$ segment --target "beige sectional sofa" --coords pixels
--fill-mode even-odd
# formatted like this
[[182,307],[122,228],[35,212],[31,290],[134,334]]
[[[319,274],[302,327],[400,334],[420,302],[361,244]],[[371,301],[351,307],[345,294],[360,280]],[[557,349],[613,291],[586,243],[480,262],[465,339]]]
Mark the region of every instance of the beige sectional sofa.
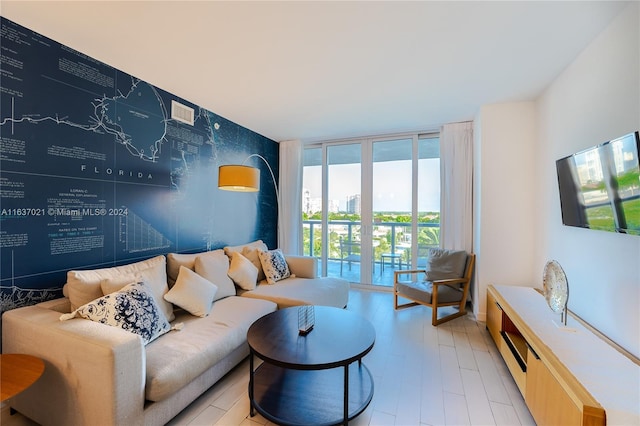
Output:
[[[254,290],[239,289],[229,278],[230,256],[235,248],[227,248],[227,255],[221,250],[195,254],[170,254],[123,266],[90,271],[69,271],[63,298],[5,312],[2,321],[3,353],[28,353],[45,360],[45,373],[33,386],[9,401],[11,407],[43,425],[161,425],[166,423],[246,357],[249,353],[246,338],[248,328],[256,319],[281,307],[310,304],[344,307],[348,301],[348,282],[338,279],[316,277],[317,262],[313,257],[287,256],[286,262],[293,276],[279,280],[274,285],[256,282]],[[153,297],[157,315],[168,320],[168,324],[158,337],[152,337],[147,344],[145,338],[124,329],[84,318],[69,318],[81,315],[98,301],[112,300],[139,283],[124,285],[132,276],[141,281]],[[187,302],[186,308],[169,304],[164,296],[193,282],[216,284],[214,301],[195,308]],[[191,297],[193,303],[198,304],[202,299]],[[209,310],[206,315],[197,309]]]

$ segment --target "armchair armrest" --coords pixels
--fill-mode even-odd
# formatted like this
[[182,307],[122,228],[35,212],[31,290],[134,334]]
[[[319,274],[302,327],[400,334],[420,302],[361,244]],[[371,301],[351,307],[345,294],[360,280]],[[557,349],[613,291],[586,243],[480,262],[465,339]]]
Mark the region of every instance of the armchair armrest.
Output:
[[[437,287],[443,285],[447,285],[457,289],[457,284],[463,284],[467,282],[467,278],[463,277],[459,278],[435,280],[430,281],[434,288],[437,293]],[[413,270],[402,270],[394,271],[394,285],[399,282],[399,278],[401,275],[405,275],[422,273],[426,273],[426,269],[415,269]]]
[[415,269],[411,270],[399,270],[393,271],[394,273],[394,284],[400,282],[400,276],[404,275],[417,274],[425,274],[427,270],[423,269]]
[[394,276],[397,276],[405,274],[422,273],[426,273],[426,270],[424,269],[415,269],[413,270],[396,270],[392,272],[394,272]]
[[69,425],[92,424],[136,424],[141,422],[140,414],[144,405],[145,369],[144,347],[139,337],[124,330],[84,319],[60,321],[60,312],[48,308],[52,304],[45,304],[46,308],[38,305],[6,311],[2,317],[2,349],[4,353],[24,353],[36,356],[45,361],[45,373],[35,384],[12,400],[12,406],[40,424],[62,424]]
[[433,285],[433,286],[446,285],[450,285],[462,284],[467,282],[467,278],[461,277],[463,278],[447,279],[437,280],[431,281]]
[[300,278],[317,278],[317,258],[310,256],[285,255],[285,259],[287,263],[291,273],[295,275]]
[[[431,280],[434,286],[439,285],[449,285],[465,283],[468,279],[464,277],[448,279],[435,280]],[[414,270],[400,270],[394,271],[394,281],[398,282],[397,281],[399,276],[404,275],[422,273],[426,273],[426,269],[416,269]]]

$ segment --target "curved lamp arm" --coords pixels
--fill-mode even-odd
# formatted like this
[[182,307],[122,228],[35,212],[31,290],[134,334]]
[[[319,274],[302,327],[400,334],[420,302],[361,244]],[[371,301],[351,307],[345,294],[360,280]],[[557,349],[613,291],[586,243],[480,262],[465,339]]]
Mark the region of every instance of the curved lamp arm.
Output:
[[272,178],[272,181],[274,185],[276,195],[278,211],[279,209],[280,203],[279,196],[279,192],[276,179],[275,178],[273,171],[271,167],[265,158],[259,154],[251,154],[244,160],[243,165],[247,165],[246,164],[250,158],[251,159],[252,157],[256,157],[262,160],[266,165],[269,171]]

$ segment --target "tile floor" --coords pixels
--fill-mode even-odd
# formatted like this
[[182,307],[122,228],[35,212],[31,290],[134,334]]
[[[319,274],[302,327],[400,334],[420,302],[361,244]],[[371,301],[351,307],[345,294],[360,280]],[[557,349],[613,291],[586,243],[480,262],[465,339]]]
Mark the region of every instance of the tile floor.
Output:
[[[376,329],[376,342],[374,348],[363,360],[374,376],[375,390],[371,405],[350,425],[395,425],[412,426],[435,425],[536,425],[504,363],[483,324],[469,316],[457,319],[433,328],[430,323],[431,313],[429,308],[421,306],[394,311],[392,293],[352,289],[348,309],[359,313],[370,320]],[[272,425],[260,415],[249,417],[248,384],[248,360],[245,360],[171,421],[170,426],[245,426]],[[18,415],[3,423],[8,426],[33,425]]]
[[[375,388],[373,400],[364,413],[349,424],[358,425],[536,425],[483,323],[478,323],[469,316],[451,321],[436,328],[431,326],[431,313],[429,308],[420,306],[394,311],[391,293],[355,289],[351,291],[348,309],[359,313],[371,321],[377,332],[375,347],[363,360],[374,376]],[[249,417],[248,384],[248,362],[246,360],[169,423],[173,426],[187,425],[192,426],[255,426],[272,424],[261,416]]]

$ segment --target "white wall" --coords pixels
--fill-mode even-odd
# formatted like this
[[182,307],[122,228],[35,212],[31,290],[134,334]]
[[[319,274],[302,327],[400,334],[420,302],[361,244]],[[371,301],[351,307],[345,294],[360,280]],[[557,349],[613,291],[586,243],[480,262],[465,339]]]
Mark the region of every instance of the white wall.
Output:
[[570,288],[569,308],[595,327],[636,356],[640,356],[640,236],[634,236],[562,226],[555,161],[562,157],[636,130],[640,129],[640,10],[638,2],[627,7],[598,38],[594,40],[545,92],[537,104],[539,145],[536,161],[536,174],[540,180],[535,203],[537,212],[535,223],[541,235],[533,269],[540,272],[547,260],[556,259],[566,272]]
[[486,289],[489,284],[526,286],[533,287],[542,285],[532,279],[537,230],[536,224],[539,220],[539,214],[534,195],[537,179],[535,175],[536,140],[536,123],[535,102],[522,102],[489,105],[483,106],[475,120],[474,137],[474,157],[475,161],[474,182],[474,251],[477,255],[474,289],[474,313],[479,320],[484,321],[486,314]]
[[569,308],[621,346],[640,357],[640,237],[562,226],[555,161],[560,158],[636,130],[640,129],[640,4],[633,2],[576,59],[547,89],[537,102],[487,105],[482,107],[475,120],[474,229],[474,251],[478,256],[474,288],[474,312],[480,321],[486,318],[486,288],[490,284],[542,287],[542,272],[546,261],[556,259],[567,273],[570,289]]

